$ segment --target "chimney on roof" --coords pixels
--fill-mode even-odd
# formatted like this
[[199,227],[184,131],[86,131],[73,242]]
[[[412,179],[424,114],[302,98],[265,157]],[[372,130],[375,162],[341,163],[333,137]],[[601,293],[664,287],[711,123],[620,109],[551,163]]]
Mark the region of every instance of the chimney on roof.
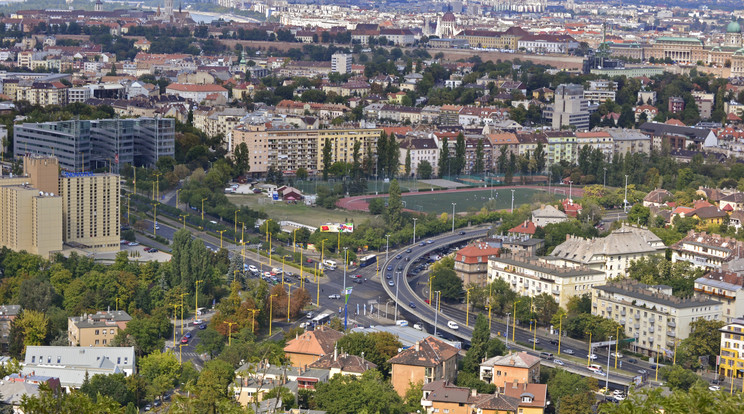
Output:
[[338,353],[338,351],[337,346],[334,346],[334,361],[337,361]]
[[476,397],[478,393],[477,394],[477,389],[471,389],[471,395],[472,397]]
[[418,340],[415,344],[415,350],[416,352],[420,352],[420,343]]

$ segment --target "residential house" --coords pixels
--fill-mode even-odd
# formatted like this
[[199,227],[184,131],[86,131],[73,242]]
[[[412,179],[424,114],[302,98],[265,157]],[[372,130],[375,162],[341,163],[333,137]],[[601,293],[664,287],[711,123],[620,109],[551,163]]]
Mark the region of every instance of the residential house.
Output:
[[504,383],[503,394],[507,397],[518,399],[518,414],[544,414],[549,402],[547,398],[547,385],[534,383],[519,383],[515,381],[513,383]]
[[458,349],[430,335],[425,340],[416,342],[413,346],[403,350],[388,361],[391,365],[391,380],[394,388],[400,396],[404,396],[410,385],[420,383],[427,384],[437,380],[454,381],[457,373],[457,367]]
[[540,383],[540,358],[523,351],[500,356],[495,356],[485,361],[480,364],[479,377],[482,381],[493,384],[500,388],[507,386],[515,382],[519,384],[536,383]]
[[564,308],[567,304],[571,297],[590,293],[593,286],[606,283],[606,276],[604,272],[584,266],[568,265],[550,256],[539,257],[513,254],[503,254],[499,257],[489,257],[488,278],[489,284],[498,278],[507,282],[513,290],[523,296],[533,297],[545,293],[551,294],[558,304]]
[[423,394],[421,401],[421,405],[425,410],[426,414],[444,413],[453,414],[472,414],[475,410],[474,405],[488,395],[479,395],[476,390],[464,387],[458,387],[445,380],[437,380],[424,385],[422,390]]
[[127,375],[136,374],[135,347],[89,347],[55,346],[27,346],[21,375],[36,375],[55,378],[59,378],[61,386],[68,392],[81,387],[85,379],[98,374],[105,375],[120,373]]
[[683,239],[669,247],[672,251],[672,262],[685,261],[689,262],[696,268],[702,268],[708,271],[719,270],[724,264],[743,257],[744,243],[735,239],[715,234],[709,234],[705,232],[698,233],[693,230],[691,230]]
[[208,85],[206,84],[200,85],[171,83],[166,88],[166,94],[175,95],[194,102],[199,103],[207,99],[208,95],[217,94],[223,96],[226,100],[228,97],[228,90],[219,85],[212,84]]
[[614,146],[613,155],[625,155],[629,152],[634,153],[638,152],[648,154],[651,152],[651,147],[652,143],[649,136],[640,131],[633,129],[610,128],[606,130],[612,137]]
[[549,224],[555,224],[563,222],[568,220],[567,214],[559,210],[551,205],[542,205],[540,208],[532,211],[532,222],[538,227],[544,227]]
[[9,336],[12,324],[16,317],[20,314],[21,310],[20,305],[0,305],[0,345],[3,349],[7,350],[9,343],[10,338]]
[[719,206],[721,210],[728,212],[739,210],[744,210],[744,193],[737,192],[726,196],[722,198],[719,203]]
[[305,367],[291,367],[279,365],[273,365],[265,361],[257,363],[246,363],[236,371],[235,379],[229,388],[233,390],[234,399],[244,407],[263,401],[265,394],[278,387],[285,387],[295,394],[301,389],[314,390],[317,384],[321,382],[327,382],[330,377],[330,371],[326,369],[317,369]]
[[605,161],[610,162],[614,151],[614,144],[612,136],[606,131],[590,131],[586,132],[577,132],[575,133],[577,152],[581,150],[584,146],[588,146],[594,150],[599,150],[603,155]]
[[121,331],[125,330],[128,323],[132,318],[126,311],[100,311],[94,314],[88,314],[78,317],[68,317],[68,341],[70,346],[93,347],[107,346],[111,345],[115,336]]
[[720,209],[719,207],[710,205],[712,206],[705,206],[697,208],[687,215],[690,217],[694,217],[698,219],[702,225],[713,224],[721,224],[729,217],[726,211]]
[[400,159],[400,165],[405,165],[408,152],[410,151],[411,165],[411,173],[418,175],[419,167],[423,161],[427,161],[432,168],[432,171],[435,175],[439,159],[439,151],[435,139],[427,135],[413,134],[406,136],[403,140],[399,142]]
[[694,297],[682,298],[672,295],[672,288],[664,285],[650,286],[631,279],[624,280],[594,287],[592,294],[592,314],[613,320],[623,326],[625,337],[636,339],[631,344],[631,351],[650,356],[662,355],[675,347],[677,341],[686,339],[691,331],[690,323],[699,319],[712,321],[721,319],[721,302],[704,297]]
[[343,333],[333,330],[326,326],[319,326],[315,330],[306,332],[287,342],[284,348],[284,352],[292,367],[301,367],[308,366],[320,359],[323,355],[333,354],[337,340],[343,337]]
[[544,134],[547,140],[547,164],[548,166],[565,161],[571,164],[575,164],[578,157],[578,149],[576,143],[577,139],[575,133],[569,130],[562,131],[553,131],[545,132]]
[[530,221],[526,221],[509,230],[508,233],[511,235],[521,235],[534,236],[536,229],[536,224]]
[[653,121],[658,114],[658,108],[652,105],[647,104],[643,104],[633,108],[635,120],[636,124],[641,121],[641,117],[645,114],[645,121]]
[[40,397],[39,387],[43,384],[52,390],[57,390],[61,387],[59,379],[46,376],[34,375],[20,375],[17,373],[13,373],[0,380],[0,403],[11,407],[13,413],[23,413],[20,406],[24,398]]
[[662,240],[652,232],[644,228],[626,225],[602,238],[595,238],[587,239],[575,236],[568,236],[565,242],[556,247],[550,255],[569,266],[585,266],[604,273],[607,279],[611,279],[624,276],[632,261],[663,254],[666,248]]
[[463,281],[463,285],[467,286],[471,284],[476,284],[480,286],[486,286],[487,282],[488,264],[489,256],[493,255],[498,256],[501,249],[495,247],[491,247],[488,243],[480,242],[469,245],[455,252],[454,261],[454,269],[457,275]]
[[655,189],[650,192],[644,197],[643,202],[643,206],[648,207],[660,207],[664,205],[667,201],[672,200],[674,196],[670,191],[663,189]]
[[347,353],[343,353],[339,354],[337,348],[334,348],[333,354],[327,354],[308,366],[312,369],[321,369],[329,371],[329,377],[333,377],[337,374],[342,375],[360,376],[365,372],[371,369],[375,369],[377,365],[365,359],[364,356],[351,355]]
[[736,318],[720,329],[720,363],[716,365],[720,368],[718,372],[721,376],[728,378],[734,377],[739,378],[744,376],[741,367],[744,367],[744,318]]
[[583,208],[581,204],[574,202],[572,198],[565,198],[561,202],[563,209],[567,216],[572,217],[576,217],[582,212]]
[[672,150],[687,150],[691,148],[695,150],[702,150],[706,148],[716,147],[718,144],[718,140],[714,132],[710,129],[697,128],[684,126],[670,125],[665,123],[647,122],[640,126],[639,131],[651,137],[654,150],[660,151],[664,143],[668,143]]
[[714,270],[695,280],[694,283],[694,289],[697,295],[721,302],[722,306],[722,317],[725,322],[730,323],[733,319],[744,315],[744,276],[736,272]]

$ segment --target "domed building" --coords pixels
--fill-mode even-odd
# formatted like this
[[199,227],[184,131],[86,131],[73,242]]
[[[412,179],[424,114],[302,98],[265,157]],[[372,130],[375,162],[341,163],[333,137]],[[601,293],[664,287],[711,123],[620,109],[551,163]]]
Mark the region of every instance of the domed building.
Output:
[[742,40],[741,25],[737,21],[733,21],[728,24],[726,29],[725,40],[725,45],[733,47],[742,47]]
[[439,19],[437,26],[437,33],[440,38],[454,38],[457,33],[457,23],[455,15],[452,12],[448,11]]

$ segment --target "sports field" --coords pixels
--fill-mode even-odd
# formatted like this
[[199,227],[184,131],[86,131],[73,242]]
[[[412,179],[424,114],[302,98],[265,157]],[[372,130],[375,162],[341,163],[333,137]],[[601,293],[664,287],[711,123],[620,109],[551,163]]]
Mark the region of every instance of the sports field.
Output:
[[[488,207],[493,210],[511,209],[511,189],[478,190],[463,192],[454,192],[446,193],[438,192],[430,194],[426,192],[415,193],[417,195],[404,194],[402,198],[405,203],[405,208],[426,213],[433,213],[452,212],[452,203],[456,203],[455,212],[472,212],[480,210],[492,197],[494,201]],[[536,193],[547,196],[545,191],[526,188],[516,188],[514,192],[514,208],[533,202]],[[558,193],[555,197],[561,199],[566,197]]]

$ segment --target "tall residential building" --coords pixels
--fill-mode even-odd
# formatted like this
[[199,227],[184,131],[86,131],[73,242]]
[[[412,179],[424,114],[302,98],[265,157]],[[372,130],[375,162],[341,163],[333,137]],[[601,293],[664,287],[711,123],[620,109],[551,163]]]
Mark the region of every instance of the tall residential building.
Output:
[[250,172],[257,174],[266,173],[271,166],[281,171],[295,171],[301,167],[311,172],[323,170],[322,154],[326,139],[330,141],[332,161],[352,162],[354,142],[361,142],[360,154],[364,156],[369,148],[376,154],[376,144],[382,129],[343,128],[337,129],[296,129],[288,125],[260,125],[247,125],[234,130],[230,148],[231,153],[236,146],[242,143],[246,143],[250,157]]
[[719,371],[720,375],[727,377],[744,377],[744,340],[744,319],[738,317],[720,329],[721,334],[720,343],[720,358]]
[[137,165],[154,166],[158,158],[165,156],[173,156],[175,152],[175,120],[168,118],[139,118],[131,119],[76,120],[15,125],[14,131],[14,154],[31,154],[51,156],[58,158],[61,169],[69,171],[80,172],[102,167],[110,167],[114,171],[118,171],[118,165],[127,163]]
[[570,84],[561,84],[556,89],[554,97],[555,101],[551,108],[544,112],[545,118],[550,118],[553,129],[558,130],[562,127],[573,126],[581,130],[589,128],[589,122],[590,114],[588,108],[588,100],[584,98],[584,91],[582,85]]
[[92,314],[88,314],[78,317],[68,317],[68,339],[70,346],[91,347],[107,346],[111,345],[114,338],[119,332],[126,329],[127,324],[132,318],[126,311],[105,311]]
[[[48,257],[53,253],[62,250],[62,233],[61,213],[63,206],[63,199],[58,195],[53,183],[39,186],[54,192],[41,191],[30,184],[35,181],[27,175],[15,177],[11,176],[0,177],[0,245],[16,251],[25,250],[30,253]],[[24,171],[32,171],[38,169],[57,170],[56,162],[30,166],[28,156],[24,163]],[[39,176],[49,176],[45,172]]]
[[71,173],[66,173],[60,178],[59,187],[59,192],[64,201],[62,212],[62,229],[65,243],[90,250],[97,251],[119,251],[120,238],[120,176],[115,174]]
[[744,315],[744,277],[736,272],[716,271],[712,271],[699,278],[694,281],[694,289],[697,295],[722,302],[723,321],[729,323],[736,318]]
[[634,352],[652,355],[661,352],[671,356],[676,343],[688,337],[690,333],[690,323],[698,319],[713,320],[720,320],[722,307],[720,302],[706,298],[681,298],[672,295],[672,288],[664,285],[651,286],[629,279],[593,288],[592,296],[592,314],[614,320],[623,326],[626,337],[636,339],[631,345]]
[[331,64],[331,71],[341,74],[346,74],[352,72],[352,54],[336,53],[332,55]]

